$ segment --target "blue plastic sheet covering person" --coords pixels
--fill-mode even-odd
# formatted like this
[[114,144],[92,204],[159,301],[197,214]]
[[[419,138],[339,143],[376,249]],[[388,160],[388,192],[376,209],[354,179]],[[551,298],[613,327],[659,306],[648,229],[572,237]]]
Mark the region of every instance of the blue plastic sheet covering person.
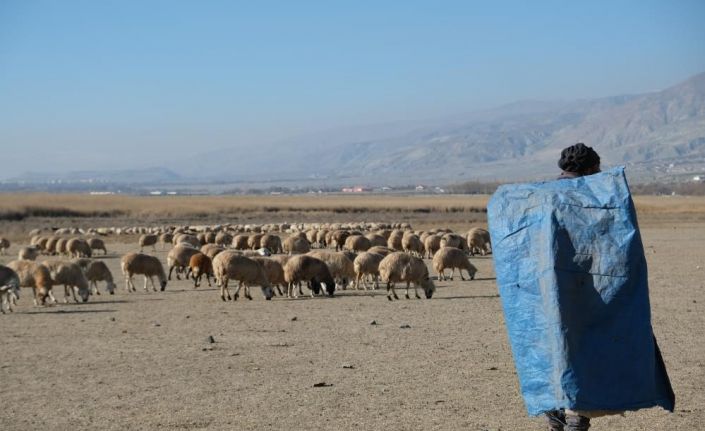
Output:
[[499,188],[488,204],[488,216],[495,268],[506,324],[524,400],[529,414],[534,415],[562,408],[581,411],[602,410],[625,411],[657,406],[673,411],[674,396],[651,326],[646,262],[634,207],[622,167],[590,176],[530,184],[505,185]]

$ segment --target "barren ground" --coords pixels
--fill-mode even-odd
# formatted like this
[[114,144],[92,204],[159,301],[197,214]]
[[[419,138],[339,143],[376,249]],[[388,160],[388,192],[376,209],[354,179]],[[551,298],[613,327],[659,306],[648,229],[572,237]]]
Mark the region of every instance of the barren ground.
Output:
[[[342,291],[334,298],[275,299],[266,303],[257,291],[254,301],[221,302],[215,287],[194,290],[190,282],[172,280],[164,293],[126,293],[119,275],[119,255],[136,249],[136,245],[108,240],[109,254],[104,258],[118,280],[118,294],[94,296],[88,303],[35,308],[26,290],[14,314],[0,315],[3,340],[0,346],[0,430],[250,429],[411,430],[545,430],[543,418],[527,418],[519,391],[494,279],[491,258],[472,258],[480,273],[475,281],[438,282],[434,299],[387,301],[383,292]],[[700,213],[679,219],[671,214],[642,218],[642,233],[649,263],[653,324],[677,397],[676,413],[653,409],[593,420],[593,430],[691,430],[701,428],[705,420],[705,226]],[[14,243],[9,256],[0,257],[3,264],[14,258],[19,245]],[[0,230],[17,231],[19,225],[4,221]],[[57,225],[79,224],[83,221],[52,220]],[[460,230],[456,214],[447,222]],[[165,262],[165,250],[155,253]],[[205,342],[211,334],[217,343]]]

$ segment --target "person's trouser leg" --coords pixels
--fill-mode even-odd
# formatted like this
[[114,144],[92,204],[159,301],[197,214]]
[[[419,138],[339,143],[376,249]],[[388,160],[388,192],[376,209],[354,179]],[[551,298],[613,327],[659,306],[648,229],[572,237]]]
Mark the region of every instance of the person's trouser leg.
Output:
[[590,427],[590,418],[582,416],[571,414],[565,414],[565,421],[566,425],[565,427],[565,431],[587,431]]
[[546,415],[549,427],[549,431],[564,431],[565,417],[564,412],[557,410],[554,411],[548,412],[547,411]]

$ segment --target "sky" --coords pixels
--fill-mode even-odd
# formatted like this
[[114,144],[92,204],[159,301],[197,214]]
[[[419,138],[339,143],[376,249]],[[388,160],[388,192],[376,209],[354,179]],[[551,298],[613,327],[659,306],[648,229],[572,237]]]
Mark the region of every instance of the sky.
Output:
[[526,99],[544,100],[586,98],[661,90],[705,70],[705,0],[649,1],[400,1],[183,1],[131,0],[73,1],[0,0],[0,149],[4,153],[2,179],[30,170],[103,169],[155,162],[227,146],[244,148],[311,132],[349,126],[452,116]]

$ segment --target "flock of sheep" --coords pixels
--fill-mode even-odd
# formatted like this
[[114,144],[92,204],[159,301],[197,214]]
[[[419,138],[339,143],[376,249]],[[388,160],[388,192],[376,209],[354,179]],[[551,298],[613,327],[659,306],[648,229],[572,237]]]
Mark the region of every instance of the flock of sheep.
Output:
[[[133,276],[144,275],[144,289],[164,290],[172,276],[190,278],[198,288],[204,277],[210,287],[212,277],[219,287],[221,300],[237,300],[242,289],[244,298],[251,299],[250,288],[258,285],[265,299],[269,300],[276,294],[292,298],[302,295],[304,285],[313,296],[326,294],[332,296],[337,289],[355,288],[360,289],[379,288],[380,281],[386,285],[388,300],[398,299],[395,283],[406,283],[406,299],[413,284],[415,297],[420,298],[418,288],[422,289],[426,298],[431,298],[436,289],[423,258],[430,258],[439,280],[451,279],[457,269],[463,281],[463,269],[472,280],[477,272],[468,256],[491,253],[489,233],[481,228],[474,228],[463,235],[446,229],[415,231],[406,223],[386,224],[374,223],[336,224],[298,224],[232,225],[144,228],[61,229],[48,233],[37,230],[30,232],[30,245],[19,250],[18,259],[0,267],[0,311],[11,310],[20,296],[20,287],[32,288],[35,306],[57,303],[52,287],[64,285],[64,301],[88,301],[91,295],[100,294],[97,282],[105,282],[107,292],[115,293],[115,282],[109,269],[103,261],[91,259],[96,250],[108,254],[102,237],[112,235],[139,234],[139,252],[127,253],[120,259],[127,292],[136,291]],[[158,257],[145,253],[145,249],[155,252],[157,245],[170,248],[166,260],[168,273]],[[0,254],[4,254],[11,242],[0,236]],[[239,282],[233,294],[229,288],[230,281]],[[38,262],[39,255],[53,258]]]

